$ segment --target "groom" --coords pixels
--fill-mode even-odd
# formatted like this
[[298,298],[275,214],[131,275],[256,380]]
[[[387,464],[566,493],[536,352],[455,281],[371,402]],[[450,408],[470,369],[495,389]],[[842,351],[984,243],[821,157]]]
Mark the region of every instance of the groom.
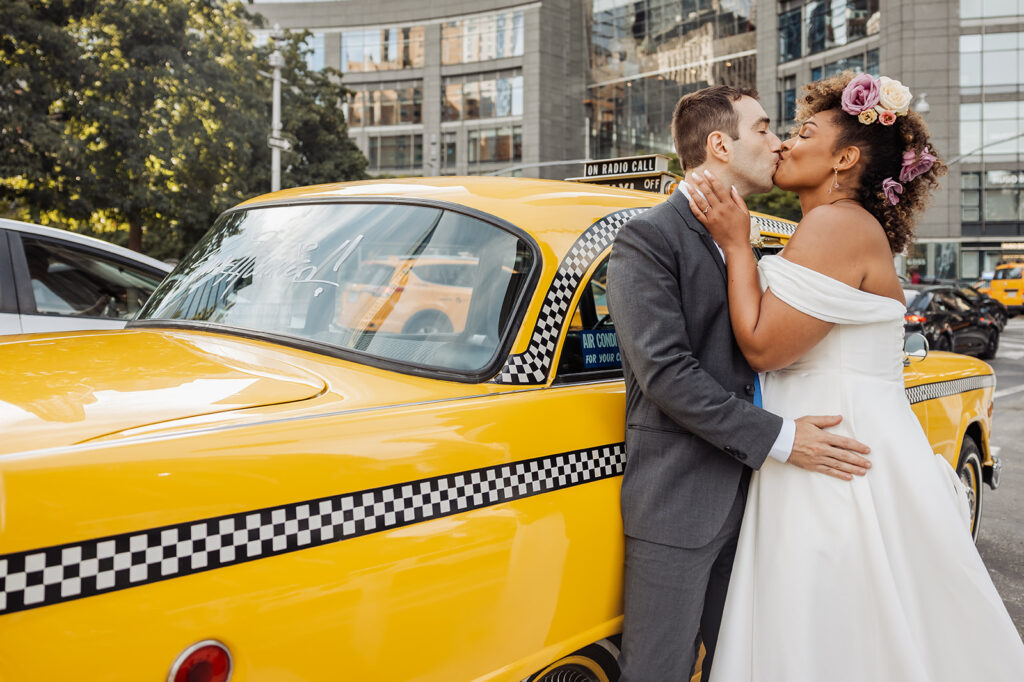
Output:
[[[758,377],[743,358],[733,336],[728,309],[726,271],[721,250],[692,214],[682,185],[667,201],[630,220],[616,237],[608,272],[608,302],[615,321],[626,382],[626,462],[621,498],[625,537],[625,612],[621,660],[623,682],[689,681],[701,638],[706,648],[703,681],[709,677],[751,471],[760,468],[768,456],[802,468],[841,477],[866,473],[868,448],[857,442],[822,430],[839,423],[840,417],[807,417],[787,421],[754,405]],[[717,85],[685,96],[677,103],[671,126],[677,153],[685,172],[710,170],[726,185],[734,185],[742,196],[770,190],[781,145],[754,93]]]

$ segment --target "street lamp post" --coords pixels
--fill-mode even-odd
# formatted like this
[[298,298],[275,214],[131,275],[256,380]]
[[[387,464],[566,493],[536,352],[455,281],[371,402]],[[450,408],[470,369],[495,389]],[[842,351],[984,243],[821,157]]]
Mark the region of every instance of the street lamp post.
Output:
[[291,147],[290,142],[281,136],[281,69],[285,64],[284,57],[276,47],[276,41],[285,36],[279,25],[275,24],[270,36],[275,42],[275,48],[269,56],[269,63],[273,70],[272,113],[271,130],[267,145],[271,148],[271,191],[278,191],[280,187],[280,159],[281,151],[288,151]]
[[281,105],[281,69],[284,65],[284,58],[276,48],[268,58],[273,71],[272,127],[268,143],[271,148],[271,191],[278,191],[280,187],[280,154],[283,140],[280,135],[281,131],[281,117],[280,113]]

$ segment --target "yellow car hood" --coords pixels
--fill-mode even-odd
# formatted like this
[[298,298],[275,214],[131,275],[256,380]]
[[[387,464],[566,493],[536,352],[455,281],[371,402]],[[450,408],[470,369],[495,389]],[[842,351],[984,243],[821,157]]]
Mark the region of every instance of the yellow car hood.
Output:
[[251,342],[201,334],[143,330],[87,332],[61,335],[11,337],[0,344],[0,453],[68,445],[135,427],[184,418],[251,407],[292,402],[312,398],[327,389],[323,379],[267,354],[253,352]]

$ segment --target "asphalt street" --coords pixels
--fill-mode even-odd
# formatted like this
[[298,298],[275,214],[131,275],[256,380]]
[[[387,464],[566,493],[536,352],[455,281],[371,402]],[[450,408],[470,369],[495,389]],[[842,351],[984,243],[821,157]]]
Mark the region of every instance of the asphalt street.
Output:
[[1019,632],[1024,638],[1024,315],[1010,320],[1002,335],[1000,347],[995,359],[990,362],[996,373],[997,380],[991,444],[1004,463],[1000,487],[995,491],[984,488],[981,532],[978,542],[980,552]]

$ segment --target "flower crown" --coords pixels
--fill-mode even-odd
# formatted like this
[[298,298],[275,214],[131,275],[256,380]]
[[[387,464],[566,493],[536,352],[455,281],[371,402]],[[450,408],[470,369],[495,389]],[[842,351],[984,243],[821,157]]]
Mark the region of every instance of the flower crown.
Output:
[[[894,125],[898,117],[907,115],[913,97],[909,89],[899,81],[885,77],[875,78],[868,74],[862,73],[853,78],[844,88],[841,98],[841,105],[844,112],[856,116],[862,124],[868,125],[878,122],[886,126]],[[883,181],[882,189],[888,201],[893,205],[898,204],[904,188],[902,183],[907,183],[929,170],[937,159],[926,146],[919,152],[910,149],[904,153],[898,182],[890,176]]]

